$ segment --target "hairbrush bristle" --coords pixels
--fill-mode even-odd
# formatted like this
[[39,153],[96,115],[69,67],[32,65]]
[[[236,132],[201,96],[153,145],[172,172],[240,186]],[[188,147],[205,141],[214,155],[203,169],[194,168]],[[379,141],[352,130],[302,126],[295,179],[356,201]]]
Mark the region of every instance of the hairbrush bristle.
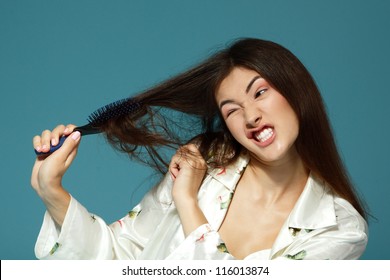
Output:
[[[112,103],[105,106],[97,110],[91,114],[88,118],[88,124],[78,127],[77,126],[74,130],[82,133],[82,135],[86,135],[95,134],[103,132],[101,128],[108,121],[125,115],[129,115],[134,114],[139,111],[141,107],[141,103],[137,101],[132,98],[127,98]],[[61,147],[66,138],[65,136],[60,139],[60,143],[55,146],[50,146],[50,151],[46,152],[38,152],[36,149],[35,152],[38,156],[45,156],[50,154]]]
[[100,108],[91,114],[88,118],[89,124],[95,127],[98,127],[103,124],[110,120],[129,114],[133,114],[138,111],[141,107],[141,103],[131,98],[127,98],[125,99],[119,100]]

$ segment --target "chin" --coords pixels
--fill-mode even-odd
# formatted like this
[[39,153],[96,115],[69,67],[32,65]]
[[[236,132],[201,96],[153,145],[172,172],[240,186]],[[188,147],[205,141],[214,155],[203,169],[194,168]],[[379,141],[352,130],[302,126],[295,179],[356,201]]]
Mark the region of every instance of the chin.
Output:
[[283,149],[279,149],[275,150],[267,149],[269,150],[263,152],[255,151],[257,152],[251,151],[250,152],[251,156],[256,158],[259,162],[270,164],[273,164],[284,161],[292,156]]

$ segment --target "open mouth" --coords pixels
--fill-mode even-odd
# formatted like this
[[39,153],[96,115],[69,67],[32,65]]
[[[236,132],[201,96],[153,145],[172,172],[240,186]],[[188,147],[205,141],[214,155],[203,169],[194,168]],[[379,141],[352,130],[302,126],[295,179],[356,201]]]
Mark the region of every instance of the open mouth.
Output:
[[274,132],[273,128],[269,127],[264,127],[262,130],[255,132],[254,131],[253,138],[261,143],[263,143],[270,139],[274,134]]

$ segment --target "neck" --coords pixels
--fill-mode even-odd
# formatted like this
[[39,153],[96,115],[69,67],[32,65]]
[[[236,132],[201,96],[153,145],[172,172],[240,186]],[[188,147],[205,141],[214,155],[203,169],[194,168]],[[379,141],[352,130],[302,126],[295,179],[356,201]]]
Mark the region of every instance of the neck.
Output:
[[303,162],[297,153],[296,154],[283,162],[279,162],[278,164],[267,164],[258,160],[254,157],[252,157],[247,167],[247,178],[256,184],[250,184],[253,196],[266,202],[271,204],[278,201],[283,197],[289,197],[294,196],[298,198],[303,189],[306,184],[309,174],[309,170],[305,167]]

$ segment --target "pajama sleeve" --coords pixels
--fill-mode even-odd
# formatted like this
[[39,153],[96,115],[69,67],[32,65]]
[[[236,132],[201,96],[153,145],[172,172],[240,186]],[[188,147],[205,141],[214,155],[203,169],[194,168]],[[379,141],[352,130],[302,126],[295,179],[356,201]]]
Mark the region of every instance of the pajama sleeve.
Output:
[[[48,212],[45,213],[43,222],[35,247],[35,255],[39,259],[137,259],[146,244],[161,220],[161,218],[169,207],[169,201],[170,191],[166,188],[159,188],[150,190],[138,205],[137,205],[121,219],[109,225],[99,216],[92,214],[72,196],[62,227],[58,227]],[[164,185],[164,179],[161,185]]]

